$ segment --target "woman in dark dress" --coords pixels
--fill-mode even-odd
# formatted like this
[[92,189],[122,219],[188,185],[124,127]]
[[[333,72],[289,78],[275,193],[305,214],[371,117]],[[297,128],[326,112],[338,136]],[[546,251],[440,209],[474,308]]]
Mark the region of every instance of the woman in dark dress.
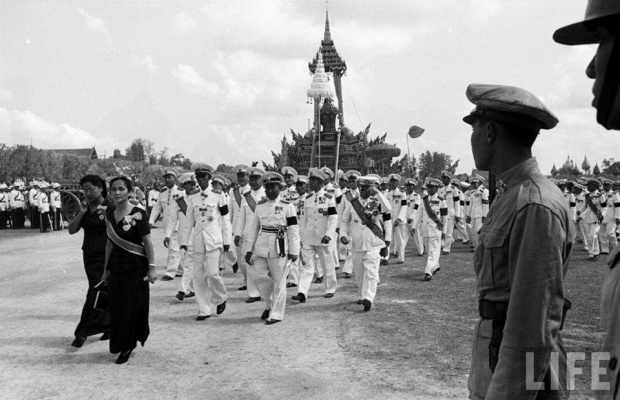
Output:
[[107,311],[95,309],[94,305],[97,292],[94,287],[100,282],[104,271],[106,241],[107,243],[105,216],[106,210],[113,206],[106,201],[107,193],[105,182],[98,175],[86,175],[79,181],[85,196],[85,200],[79,213],[71,221],[68,228],[69,234],[76,234],[80,229],[84,229],[84,238],[82,246],[84,267],[88,280],[88,289],[80,320],[75,330],[75,340],[70,344],[74,347],[82,347],[88,336],[104,333],[99,340],[109,340],[110,317]]
[[110,192],[116,206],[114,210],[109,209],[106,214],[107,224],[106,268],[104,276],[108,283],[108,301],[111,320],[110,337],[110,350],[112,354],[121,353],[115,363],[120,364],[127,362],[138,341],[144,346],[149,334],[149,282],[154,283],[156,279],[153,248],[146,211],[129,203],[129,196],[132,190],[132,182],[127,177],[115,177],[110,183]]

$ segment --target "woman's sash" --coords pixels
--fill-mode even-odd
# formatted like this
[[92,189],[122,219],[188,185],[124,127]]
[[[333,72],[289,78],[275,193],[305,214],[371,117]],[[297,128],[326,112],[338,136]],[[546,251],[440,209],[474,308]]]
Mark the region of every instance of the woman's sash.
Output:
[[124,250],[132,254],[144,257],[146,258],[146,253],[144,247],[128,241],[119,237],[115,231],[110,221],[106,221],[108,238],[115,244]]

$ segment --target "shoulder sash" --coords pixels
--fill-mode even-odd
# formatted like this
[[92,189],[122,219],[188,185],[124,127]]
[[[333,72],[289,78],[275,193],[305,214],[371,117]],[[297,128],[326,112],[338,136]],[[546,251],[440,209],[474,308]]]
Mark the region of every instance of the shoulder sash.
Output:
[[359,201],[358,197],[353,198],[350,192],[347,192],[346,195],[347,199],[351,204],[356,213],[364,225],[376,236],[381,240],[385,242],[383,230],[372,221],[363,211],[363,207]]
[[123,239],[118,236],[109,220],[106,221],[107,233],[108,237],[111,241],[124,250],[135,255],[141,256],[146,258],[146,253],[144,247],[128,241]]
[[252,196],[250,191],[248,191],[244,196],[248,205],[253,213],[255,211],[257,204],[256,200]]
[[438,229],[442,230],[443,229],[443,225],[439,219],[432,210],[429,201],[429,197],[431,196],[427,196],[422,198],[425,209],[426,212],[429,218],[437,225]]
[[187,216],[187,204],[183,196],[179,196],[175,201],[177,202],[179,208],[185,216],[186,214]]
[[239,188],[237,188],[233,190],[233,194],[239,208],[240,206],[241,208],[242,200],[241,194]]

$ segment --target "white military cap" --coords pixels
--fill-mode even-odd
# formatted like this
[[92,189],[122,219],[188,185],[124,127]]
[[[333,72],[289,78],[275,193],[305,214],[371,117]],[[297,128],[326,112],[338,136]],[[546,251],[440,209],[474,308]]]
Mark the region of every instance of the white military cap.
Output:
[[192,173],[191,173],[187,172],[189,173],[184,173],[179,176],[179,181],[182,185],[189,182],[196,182],[195,175]]
[[453,176],[449,171],[445,170],[441,172],[441,177],[447,177],[451,179],[453,178]]
[[385,183],[385,184],[389,183],[389,179],[390,181],[389,177],[383,177],[382,179],[381,177],[381,182],[379,183]]
[[288,166],[286,166],[281,169],[281,171],[283,176],[286,175],[290,175],[294,177],[297,177],[298,175],[297,171],[292,167]]
[[261,177],[265,175],[266,172],[264,170],[257,167],[251,167],[248,172],[250,176],[257,176]]
[[241,164],[234,167],[233,170],[235,173],[236,174],[248,174],[249,172],[249,167]]
[[320,169],[329,176],[329,179],[333,179],[334,177],[334,173],[329,167],[325,166],[324,167]]
[[347,171],[345,174],[348,180],[352,179],[356,179],[360,177],[361,175],[361,173],[359,171],[355,170],[350,170],[351,171]]
[[470,184],[466,182],[462,181],[461,183],[460,181],[460,187],[464,189],[468,189],[470,186]]
[[377,175],[373,176],[374,174],[373,175],[369,175],[363,176],[358,177],[358,184],[361,186],[370,186],[375,184],[379,182],[379,181],[376,176]]
[[198,163],[194,163],[191,167],[192,171],[196,174],[202,174],[206,173],[210,175],[213,175],[213,168],[209,165],[205,163],[199,162]]
[[567,184],[567,179],[565,178],[561,178],[563,179],[558,179],[557,182],[559,184]]
[[39,182],[39,188],[43,189],[48,187],[48,184],[45,182]]
[[264,185],[273,184],[275,183],[280,185],[284,184],[284,180],[283,176],[276,172],[271,171],[266,173],[263,176],[263,183]]
[[475,109],[462,120],[471,125],[476,118],[480,117],[502,123],[510,124],[529,129],[551,129],[557,125],[558,119],[536,96],[524,89],[511,86],[482,84],[474,83],[467,86],[466,95],[469,101],[476,105]]
[[172,175],[176,178],[178,175],[177,171],[173,169],[165,169],[162,176]]
[[407,178],[405,181],[405,185],[409,185],[416,186],[418,185],[418,182],[413,178]]
[[307,184],[308,182],[308,177],[305,175],[299,175],[298,174],[296,183],[303,183]]
[[52,188],[57,189],[55,188],[60,188],[61,186],[60,184],[55,182],[55,183],[52,184]]
[[471,178],[471,182],[477,182],[481,183],[485,182],[485,178],[477,174]]
[[8,189],[8,187],[5,183],[1,183],[3,184],[0,184],[0,190],[4,189]]
[[590,177],[586,179],[586,184],[593,184],[600,185],[601,183],[598,179]]
[[346,175],[340,168],[337,173],[338,180],[343,179],[347,179]]
[[395,174],[390,174],[388,177],[389,180],[395,180],[399,182],[400,184],[401,178],[402,180],[401,175],[393,173]]
[[450,183],[456,185],[460,185],[461,183],[461,181],[460,180],[456,178],[452,178],[450,181]]
[[211,181],[213,183],[219,183],[223,185],[225,185],[225,179],[222,175],[218,174],[216,174],[212,176]]
[[576,189],[584,190],[586,189],[585,186],[577,182],[574,182],[573,184],[573,188],[578,188]]
[[426,187],[433,186],[439,187],[443,185],[443,184],[440,180],[435,178],[427,177],[425,183],[425,185]]
[[323,181],[327,180],[328,178],[327,174],[321,170],[316,168],[310,168],[308,172],[308,179],[314,178],[318,178],[322,180]]

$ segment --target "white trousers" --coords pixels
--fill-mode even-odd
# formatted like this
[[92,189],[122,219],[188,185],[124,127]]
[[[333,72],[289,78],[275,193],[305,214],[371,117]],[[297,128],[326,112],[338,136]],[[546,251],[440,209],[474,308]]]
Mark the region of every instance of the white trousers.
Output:
[[299,265],[300,261],[298,258],[295,262],[291,262],[289,271],[287,279],[287,282],[292,283],[298,285],[299,283],[299,278],[300,270]]
[[180,246],[178,240],[178,231],[173,231],[170,237],[170,240],[168,248],[168,253],[166,271],[165,275],[167,275],[173,278],[178,274],[180,275],[183,274],[183,269],[181,265],[181,259]]
[[603,253],[610,253],[615,247],[618,243],[618,240],[615,235],[616,227],[615,220],[610,222],[601,224],[599,233],[600,247],[600,251]]
[[240,246],[235,246],[235,250],[237,255],[237,261],[240,268],[244,277],[243,286],[247,286],[247,293],[249,297],[260,297],[260,293],[257,286],[256,281],[255,270],[253,266],[248,265],[245,261],[245,255],[247,251],[247,246],[246,239],[242,236]]
[[[412,236],[414,245],[416,249],[417,255],[421,256],[422,255],[424,254],[424,244],[422,238],[421,229],[418,227],[413,234],[409,233],[409,236]],[[408,228],[410,233],[411,231],[411,227],[409,226]]]
[[339,235],[337,240],[338,244],[338,260],[339,262],[346,259],[349,253],[350,245],[350,243],[347,245],[342,244],[340,241],[340,237]]
[[425,274],[432,274],[439,266],[439,259],[441,252],[441,236],[432,236],[430,237],[423,237],[424,244],[427,250],[427,261],[425,270]]
[[194,254],[193,249],[193,245],[189,244],[186,252],[181,252],[183,275],[179,287],[179,291],[183,292],[187,294],[194,291],[193,280]]
[[454,230],[454,218],[448,218],[447,226],[446,229],[446,233],[444,241],[443,250],[444,251],[448,253],[451,251],[451,246],[454,242],[453,232]]
[[580,238],[581,238],[587,251],[587,242],[585,239],[586,233],[585,224],[582,219],[578,222],[575,222],[575,239]]
[[253,257],[253,263],[251,267],[256,271],[256,283],[262,299],[265,303],[265,309],[271,310],[269,319],[273,319],[282,320],[285,312],[286,298],[286,278],[285,273],[286,261],[286,257],[272,257],[268,258],[260,257]]
[[598,240],[598,234],[601,226],[597,223],[585,223],[585,229],[584,242],[586,245],[590,256],[599,255],[600,251]]
[[479,232],[482,226],[482,217],[471,218],[471,223],[472,235],[471,237],[473,246],[477,248],[479,241]]
[[194,252],[194,268],[193,275],[194,286],[198,307],[198,315],[202,316],[207,315],[211,315],[213,305],[218,305],[226,301],[227,297],[226,289],[219,271],[219,266],[220,254],[222,250],[218,248],[204,253]]
[[[458,223],[455,222],[454,227],[455,231],[458,233],[460,240],[461,238],[464,242],[468,242],[469,238],[465,224],[464,219],[465,218],[460,218]],[[452,235],[455,236],[457,235]]]
[[[325,293],[335,293],[337,286],[337,281],[335,267],[329,246],[304,246],[302,252],[305,264],[301,264],[298,289],[298,293],[302,293],[307,297],[314,273],[315,268],[322,270],[324,278]],[[316,255],[318,255],[319,266],[316,265]]]
[[358,287],[359,299],[366,299],[373,302],[376,294],[377,286],[379,282],[379,266],[381,258],[379,254],[380,250],[381,249],[377,248],[369,251],[364,251],[360,252],[352,251],[352,259],[356,282]]
[[407,241],[408,231],[408,226],[405,222],[401,222],[399,225],[393,228],[394,248],[393,246],[394,252],[397,256],[398,261],[404,261],[405,257],[405,253]]

